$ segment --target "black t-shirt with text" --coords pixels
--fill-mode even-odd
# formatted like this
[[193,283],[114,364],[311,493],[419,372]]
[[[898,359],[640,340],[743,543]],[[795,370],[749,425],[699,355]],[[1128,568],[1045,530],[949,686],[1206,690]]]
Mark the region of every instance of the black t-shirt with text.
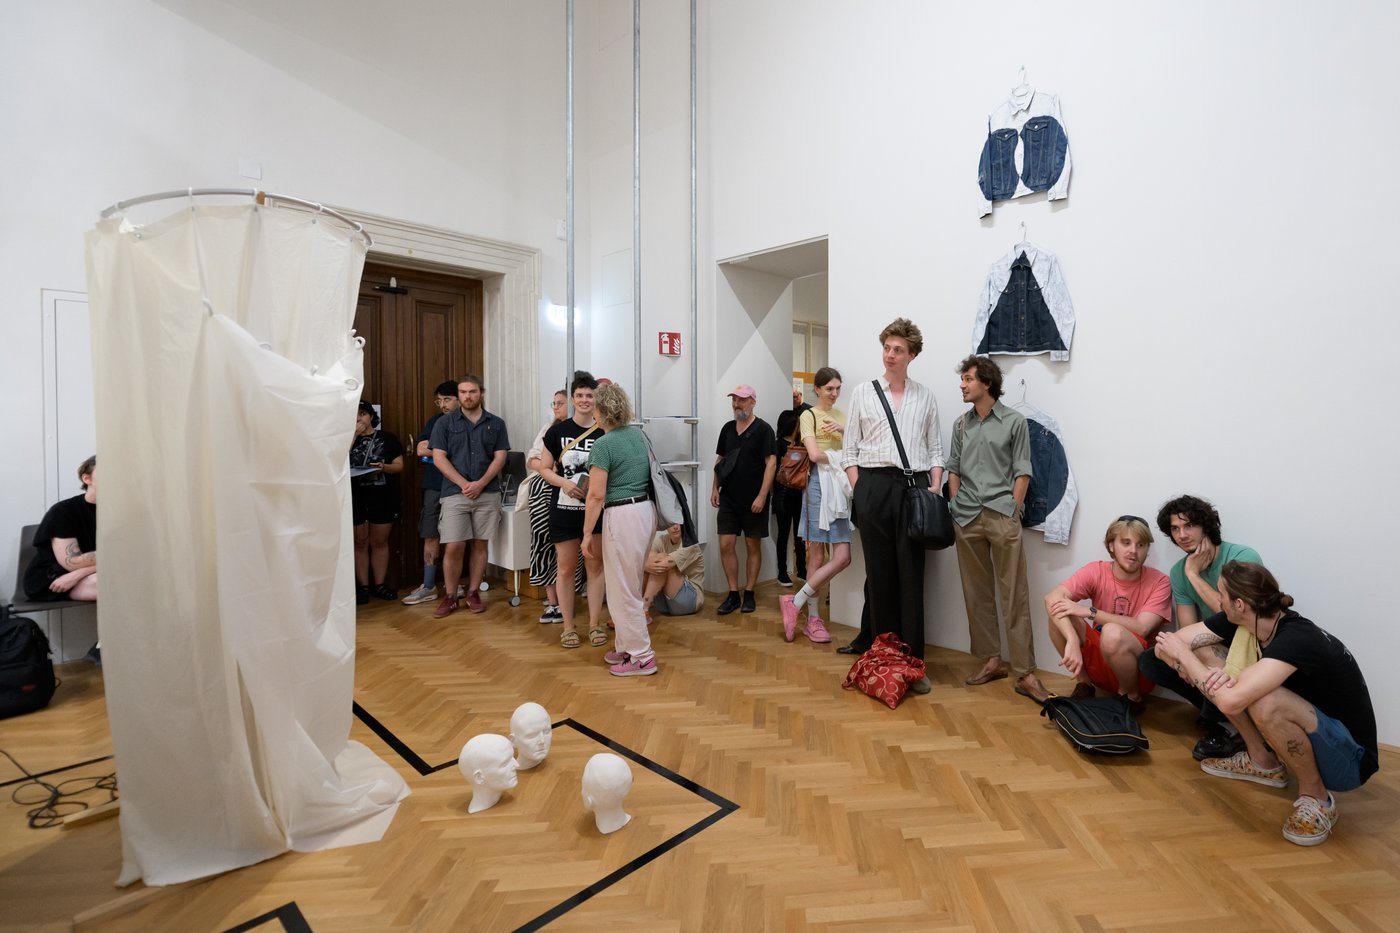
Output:
[[[1363,783],[1378,769],[1377,733],[1374,712],[1365,679],[1354,657],[1342,642],[1306,618],[1291,613],[1279,621],[1278,628],[1267,645],[1261,645],[1261,657],[1279,660],[1297,668],[1282,684],[1329,716],[1343,723],[1364,752],[1360,768]],[[1236,626],[1222,613],[1216,613],[1203,622],[1211,632],[1225,639],[1231,637]]]
[[[556,472],[565,479],[577,484],[588,471],[588,459],[594,442],[603,436],[603,430],[599,426],[580,427],[572,417],[552,425],[545,433],[543,443],[554,460]],[[581,517],[585,502],[566,494],[563,489],[555,489],[552,499],[552,508],[568,512],[577,511]],[[564,452],[563,448],[584,434],[588,435]]]

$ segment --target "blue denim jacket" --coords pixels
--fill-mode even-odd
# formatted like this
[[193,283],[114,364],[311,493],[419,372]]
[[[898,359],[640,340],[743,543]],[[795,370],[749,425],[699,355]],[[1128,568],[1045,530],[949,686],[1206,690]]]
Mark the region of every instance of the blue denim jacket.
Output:
[[1075,325],[1075,314],[1058,259],[1052,254],[1027,241],[1021,241],[991,267],[979,295],[971,344],[973,354],[1035,355],[1049,352],[1052,361],[1068,361]]
[[1011,407],[1026,418],[1029,434],[1033,473],[1021,517],[1022,527],[1042,531],[1047,543],[1068,544],[1073,515],[1077,505],[1077,486],[1069,466],[1058,424],[1053,417],[1023,401]]
[[1049,201],[1068,197],[1071,163],[1068,140],[1057,96],[1038,92],[1028,87],[1021,94],[1014,93],[988,118],[988,134],[979,162],[978,179],[984,201],[979,216],[990,214],[995,201],[1017,198],[1037,191],[1048,191]]

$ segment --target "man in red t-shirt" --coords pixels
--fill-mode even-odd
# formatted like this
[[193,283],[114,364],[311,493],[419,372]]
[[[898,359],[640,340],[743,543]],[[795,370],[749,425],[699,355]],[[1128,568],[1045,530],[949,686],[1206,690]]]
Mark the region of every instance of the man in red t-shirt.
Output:
[[1103,541],[1112,560],[1090,562],[1045,596],[1044,601],[1049,618],[1049,633],[1061,657],[1061,665],[1078,681],[1072,696],[1079,698],[1093,696],[1095,685],[1114,695],[1122,695],[1137,708],[1155,684],[1138,673],[1137,659],[1159,627],[1171,617],[1172,594],[1169,576],[1144,565],[1153,539],[1148,523],[1136,516],[1124,515],[1112,522]]

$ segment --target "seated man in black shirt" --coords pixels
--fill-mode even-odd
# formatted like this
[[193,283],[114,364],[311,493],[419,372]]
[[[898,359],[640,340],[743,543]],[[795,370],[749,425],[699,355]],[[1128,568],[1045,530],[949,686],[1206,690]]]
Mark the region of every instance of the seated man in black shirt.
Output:
[[[1247,748],[1230,758],[1207,758],[1200,765],[1207,774],[1282,788],[1287,784],[1285,765],[1298,778],[1298,797],[1282,831],[1286,839],[1300,845],[1316,845],[1326,840],[1339,815],[1332,792],[1357,789],[1379,768],[1374,713],[1365,680],[1353,656],[1336,638],[1290,609],[1293,599],[1280,591],[1274,576],[1260,564],[1231,560],[1221,569],[1218,585],[1223,611],[1174,633],[1158,634],[1156,652],[1206,695],[1239,730]],[[1213,663],[1205,663],[1194,649],[1215,645]]]
[[24,581],[25,594],[32,601],[74,600],[95,601],[98,595],[96,553],[96,457],[92,456],[79,465],[78,473],[85,490],[83,494],[58,502],[47,511],[36,532],[34,543],[37,552],[27,568]]

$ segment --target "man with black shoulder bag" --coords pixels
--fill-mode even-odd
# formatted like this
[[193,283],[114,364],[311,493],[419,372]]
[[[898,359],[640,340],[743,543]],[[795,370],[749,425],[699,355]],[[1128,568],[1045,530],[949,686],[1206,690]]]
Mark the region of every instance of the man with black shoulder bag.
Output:
[[[906,318],[897,318],[880,333],[884,371],[881,379],[857,384],[852,392],[844,443],[843,465],[852,486],[852,512],[857,515],[867,576],[867,611],[863,613],[861,632],[853,642],[837,650],[846,654],[864,653],[877,635],[892,631],[909,646],[912,656],[922,659],[925,645],[924,612],[925,547],[909,539],[902,507],[905,489],[913,482],[936,492],[941,485],[944,461],[936,399],[930,388],[907,377],[908,366],[923,348],[920,328]],[[928,693],[931,687],[927,677],[909,687],[916,693]]]

